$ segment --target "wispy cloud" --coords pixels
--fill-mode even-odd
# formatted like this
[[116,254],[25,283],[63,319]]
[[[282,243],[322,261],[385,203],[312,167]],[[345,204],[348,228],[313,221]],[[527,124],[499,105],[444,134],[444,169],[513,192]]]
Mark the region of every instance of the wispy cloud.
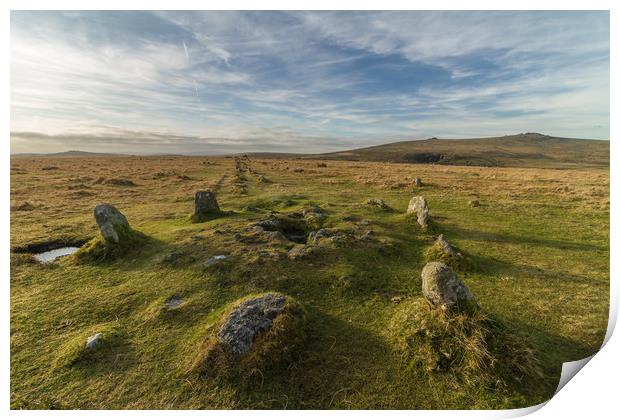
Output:
[[225,152],[221,149],[309,151],[332,150],[408,137],[497,135],[523,131],[537,131],[570,137],[609,138],[609,16],[608,12],[104,12],[11,12],[11,124],[13,152],[121,147],[127,152],[151,151],[182,152]]

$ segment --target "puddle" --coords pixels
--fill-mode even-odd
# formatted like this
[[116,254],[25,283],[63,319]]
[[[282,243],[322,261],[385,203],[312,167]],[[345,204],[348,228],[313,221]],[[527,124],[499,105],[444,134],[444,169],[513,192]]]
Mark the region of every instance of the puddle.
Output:
[[41,263],[46,263],[51,262],[55,260],[60,257],[70,255],[76,252],[80,248],[76,247],[63,247],[32,255],[36,260]]

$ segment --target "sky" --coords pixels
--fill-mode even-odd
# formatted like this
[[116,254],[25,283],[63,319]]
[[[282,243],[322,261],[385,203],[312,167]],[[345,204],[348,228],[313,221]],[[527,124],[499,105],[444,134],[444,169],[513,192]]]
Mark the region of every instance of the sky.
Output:
[[115,12],[11,11],[11,153],[44,153],[71,150],[148,154],[166,153],[207,154],[262,151],[311,153],[333,151],[403,140],[430,138],[467,138],[533,132],[572,138],[609,139],[609,15],[608,11],[398,12],[169,12],[127,11]]

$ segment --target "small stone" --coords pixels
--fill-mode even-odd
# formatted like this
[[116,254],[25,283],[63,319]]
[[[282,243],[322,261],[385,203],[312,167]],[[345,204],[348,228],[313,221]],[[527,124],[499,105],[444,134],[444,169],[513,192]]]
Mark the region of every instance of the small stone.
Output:
[[227,259],[228,257],[225,255],[217,255],[207,259],[203,264],[204,268],[209,267]]
[[94,348],[100,344],[103,336],[102,333],[97,333],[93,335],[88,337],[86,341],[86,346],[85,344],[86,349],[90,349]]
[[381,199],[369,199],[366,203],[369,205],[377,207],[383,210],[388,210],[391,208]]
[[420,187],[422,186],[422,182],[420,178],[416,177],[413,182],[416,187]]
[[279,230],[281,227],[281,223],[279,220],[275,219],[265,219],[267,220],[262,220],[257,222],[253,224],[253,227],[260,228],[264,230],[271,231]]
[[473,208],[474,207],[478,207],[480,204],[479,200],[475,199],[476,200],[470,200],[468,203],[469,206]]
[[337,229],[318,229],[320,230],[309,232],[307,240],[307,244],[317,246],[334,245],[338,245],[343,244],[349,242],[350,236],[346,233]]
[[291,260],[301,259],[310,255],[315,251],[315,247],[304,245],[296,245],[290,249],[287,253],[287,258]]
[[183,300],[177,296],[173,296],[168,299],[164,302],[164,305],[167,310],[170,310],[175,309],[179,307],[183,304]]

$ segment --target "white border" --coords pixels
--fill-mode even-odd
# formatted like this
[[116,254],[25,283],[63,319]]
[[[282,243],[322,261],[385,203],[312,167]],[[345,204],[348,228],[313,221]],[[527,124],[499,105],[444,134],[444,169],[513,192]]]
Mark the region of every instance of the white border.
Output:
[[[278,1],[270,0],[258,2],[235,0],[214,3],[189,0],[166,1],[162,0],[91,0],[87,2],[75,0],[29,0],[3,2],[0,26],[2,51],[5,58],[0,66],[3,82],[0,86],[3,97],[0,124],[3,141],[2,154],[3,170],[0,185],[2,197],[9,197],[10,140],[9,73],[9,59],[10,9],[19,10],[199,10],[263,9],[274,10],[327,10],[332,9],[355,10],[535,10],[611,10],[611,75],[618,74],[617,56],[618,22],[618,2],[601,0],[579,1],[525,0],[481,1],[436,0],[432,2],[383,0],[375,3],[351,0]],[[618,283],[612,280],[609,328],[606,338],[607,344],[585,367],[575,380],[569,381],[561,391],[545,405],[517,410],[491,411],[309,411],[295,412],[293,416],[313,419],[316,415],[342,418],[386,416],[393,418],[450,418],[469,419],[514,417],[534,412],[530,418],[542,419],[561,418],[609,418],[618,411],[616,404],[619,367],[618,357],[620,346],[617,337],[610,336],[618,314]],[[216,412],[186,411],[182,413],[171,411],[119,411],[112,413],[105,411],[59,411],[10,411],[9,415],[22,418],[48,417],[53,418],[101,418],[109,416],[148,418],[171,418],[180,415],[195,418],[212,417],[230,419],[240,419],[249,415],[259,418],[285,417],[289,413],[282,411],[220,411]],[[0,228],[4,240],[0,242],[2,249],[2,279],[0,283],[3,309],[2,314],[2,386],[0,392],[4,410],[8,411],[10,398],[9,353],[9,236],[9,199],[1,207],[2,216]],[[612,140],[617,132],[616,126],[618,89],[612,75],[611,84],[610,133]],[[618,230],[616,208],[611,206],[611,261],[617,261],[620,256],[615,247]],[[615,182],[617,171],[611,164],[611,201],[615,204],[618,192]],[[611,141],[611,161],[616,163],[618,151]],[[615,265],[611,263],[611,278],[615,278]]]

